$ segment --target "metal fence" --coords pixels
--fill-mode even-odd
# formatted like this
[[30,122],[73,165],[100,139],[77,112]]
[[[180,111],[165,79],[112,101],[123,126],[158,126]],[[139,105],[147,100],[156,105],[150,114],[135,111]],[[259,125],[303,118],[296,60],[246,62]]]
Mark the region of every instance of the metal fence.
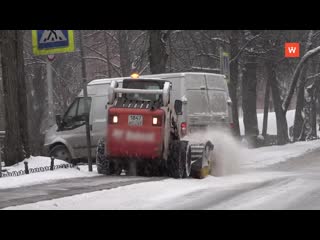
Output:
[[71,164],[64,164],[54,165],[54,158],[51,158],[51,164],[52,165],[48,166],[33,168],[29,168],[27,163],[25,161],[25,170],[13,171],[2,170],[2,153],[3,143],[5,135],[5,131],[0,131],[0,178],[3,177],[19,176],[28,174],[33,173],[43,172],[63,168],[71,168],[75,167]]
[[19,176],[28,174],[33,173],[43,172],[57,169],[66,168],[73,168],[73,165],[71,164],[61,164],[59,165],[55,165],[54,164],[53,169],[49,166],[33,168],[28,168],[27,173],[26,172],[25,170],[13,171],[8,171],[2,172],[2,177],[8,177],[15,176]]

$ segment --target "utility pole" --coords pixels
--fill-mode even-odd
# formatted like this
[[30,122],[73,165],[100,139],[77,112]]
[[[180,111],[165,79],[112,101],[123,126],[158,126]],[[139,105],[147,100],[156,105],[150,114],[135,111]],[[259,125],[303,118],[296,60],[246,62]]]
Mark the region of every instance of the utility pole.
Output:
[[82,32],[83,31],[79,30],[79,35],[80,51],[81,55],[82,71],[82,79],[84,100],[85,106],[84,104],[85,109],[85,113],[87,113],[85,121],[86,121],[86,132],[87,146],[87,150],[88,164],[89,172],[92,172],[92,167],[91,148],[91,138],[90,134],[89,115],[88,97],[87,88],[87,82],[86,69],[84,55],[84,51],[82,40],[83,42]]

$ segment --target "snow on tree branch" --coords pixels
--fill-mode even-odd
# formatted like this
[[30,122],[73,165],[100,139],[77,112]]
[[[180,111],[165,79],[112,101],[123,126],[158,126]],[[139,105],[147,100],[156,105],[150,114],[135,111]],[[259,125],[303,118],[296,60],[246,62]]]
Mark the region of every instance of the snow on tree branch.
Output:
[[139,73],[141,75],[142,75],[149,65],[149,63],[147,63]]
[[320,73],[318,73],[313,75],[312,75],[308,77],[307,76],[307,80],[314,78],[316,78],[320,76]]
[[230,44],[230,42],[229,41],[222,38],[215,37],[210,39],[213,41],[218,41],[226,44]]

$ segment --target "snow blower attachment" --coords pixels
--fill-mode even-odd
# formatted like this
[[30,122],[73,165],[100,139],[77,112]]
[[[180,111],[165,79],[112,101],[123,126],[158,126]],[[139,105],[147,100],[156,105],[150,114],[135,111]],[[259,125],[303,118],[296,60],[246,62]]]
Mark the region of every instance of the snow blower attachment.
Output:
[[110,86],[108,94],[107,115],[107,123],[105,139],[101,139],[98,145],[96,157],[98,172],[110,175],[116,174],[120,174],[123,169],[130,175],[155,176],[160,176],[167,175],[176,178],[185,178],[190,176],[198,178],[203,178],[209,174],[212,159],[213,145],[210,141],[198,142],[194,143],[187,139],[188,135],[186,122],[181,122],[179,118],[183,111],[183,102],[178,99],[174,99],[172,92],[172,84],[167,80],[147,78],[149,79],[123,79],[123,88],[119,87],[117,82],[113,81]]

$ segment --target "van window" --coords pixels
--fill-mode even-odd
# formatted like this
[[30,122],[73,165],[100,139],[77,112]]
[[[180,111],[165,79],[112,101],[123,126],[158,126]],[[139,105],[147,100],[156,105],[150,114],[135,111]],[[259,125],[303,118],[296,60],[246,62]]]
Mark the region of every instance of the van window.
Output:
[[211,90],[209,89],[208,91],[210,107],[212,109],[210,109],[211,111],[216,113],[219,112],[226,112],[227,110],[226,95],[224,91],[215,90]]
[[68,110],[65,116],[65,118],[71,119],[72,118],[76,116],[76,113],[78,105],[78,99],[76,99],[71,105]]
[[208,87],[210,89],[218,89],[216,88],[220,89],[227,90],[227,85],[226,81],[223,76],[207,75],[206,76]]
[[194,74],[186,76],[186,80],[185,85],[186,83],[186,89],[199,89],[206,86],[205,79],[203,74]]
[[206,91],[202,90],[187,90],[187,94],[188,104],[187,103],[188,109],[188,113],[190,114],[194,114],[209,113],[208,104],[206,93]]
[[[79,97],[74,100],[74,101],[70,106],[65,115],[63,119],[65,125],[63,126],[66,128],[71,128],[76,126],[78,122],[83,122],[84,118],[82,117],[85,115],[84,104],[85,102],[83,97]],[[91,99],[89,96],[88,101],[88,108],[90,113],[91,102]]]
[[[82,116],[85,115],[86,111],[85,113],[85,102],[84,98],[79,98],[79,102],[77,114],[78,116]],[[90,113],[91,98],[88,98],[88,109]]]

